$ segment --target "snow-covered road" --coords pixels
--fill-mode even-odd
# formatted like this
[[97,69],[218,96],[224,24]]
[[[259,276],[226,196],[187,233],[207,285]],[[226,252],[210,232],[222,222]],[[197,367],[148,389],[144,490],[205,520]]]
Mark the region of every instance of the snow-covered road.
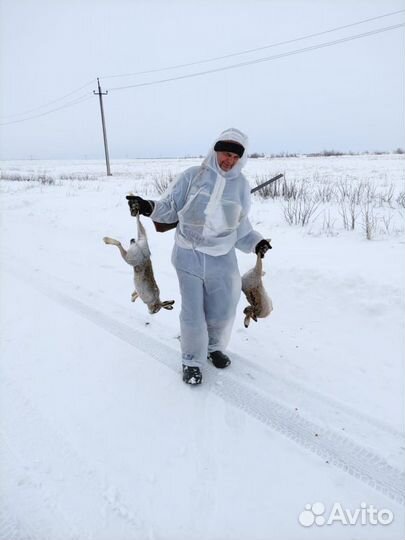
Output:
[[[0,540],[139,540],[327,539],[399,539],[403,536],[404,472],[403,411],[398,408],[403,399],[398,329],[402,323],[402,268],[387,274],[398,262],[397,247],[389,241],[377,249],[385,257],[359,280],[354,260],[333,275],[333,263],[347,247],[344,239],[303,237],[302,232],[271,226],[274,248],[269,282],[276,309],[270,318],[246,330],[238,320],[231,345],[232,369],[222,373],[207,365],[203,387],[192,389],[181,383],[177,318],[179,306],[177,284],[169,261],[171,234],[151,236],[153,262],[161,290],[176,298],[175,311],[149,316],[142,304],[130,304],[131,275],[116,253],[100,242],[105,234],[127,239],[130,223],[123,198],[130,184],[123,182],[36,187],[7,193],[3,201],[1,249],[1,431]],[[307,503],[323,502],[327,512],[336,502],[353,511],[363,503],[392,511],[395,519],[388,525],[301,525],[297,519]],[[376,259],[360,241],[353,250],[367,263]],[[263,207],[257,206],[257,214],[266,230]],[[241,268],[252,261],[241,257]],[[309,266],[317,252],[318,265]],[[335,356],[328,347],[338,344]],[[380,356],[384,344],[388,355]],[[325,304],[325,292],[332,301]]]

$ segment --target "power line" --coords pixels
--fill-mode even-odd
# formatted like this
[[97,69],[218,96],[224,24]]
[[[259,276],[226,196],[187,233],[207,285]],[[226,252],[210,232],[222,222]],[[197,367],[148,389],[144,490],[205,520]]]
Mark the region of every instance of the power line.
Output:
[[323,43],[271,56],[243,62],[209,70],[158,80],[125,86],[110,88],[110,91],[114,91],[140,87],[150,86],[167,82],[179,80],[201,76],[209,74],[238,68],[282,58],[319,49],[354,40],[389,31],[405,26],[405,23],[399,24],[381,28],[371,31],[328,42]]
[[[131,85],[111,88],[110,91],[115,91],[127,89],[154,85],[172,81],[180,80],[188,78],[192,78],[209,74],[238,68],[282,58],[311,51],[362,38],[396,29],[405,26],[405,23],[404,23],[381,28],[332,41],[319,44],[271,56],[243,62],[209,70],[163,79]],[[3,126],[26,121],[44,116],[68,107],[77,105],[93,97],[86,94],[57,108],[47,111],[43,113],[26,118],[3,123],[0,123],[0,126]]]
[[[315,33],[288,40],[283,41],[255,48],[245,50],[225,55],[197,61],[169,66],[162,68],[123,74],[117,75],[112,75],[101,77],[102,79],[125,77],[137,75],[141,75],[155,73],[207,63],[234,57],[259,51],[308,39],[369,22],[395,15],[405,12],[405,9],[400,10],[365,19],[320,32]],[[45,108],[74,94],[86,87],[95,82],[95,79],[93,78],[81,86],[62,96],[37,107],[18,113],[0,116],[0,121],[23,116],[32,112]],[[150,83],[157,84],[163,82],[185,78],[185,76],[181,76],[170,79]],[[140,83],[139,86],[148,85],[149,83]],[[227,66],[221,69],[232,69],[232,67]],[[204,74],[216,71],[212,71],[202,72]],[[191,74],[190,77],[196,76],[199,74]],[[7,122],[0,125],[5,125],[13,122]],[[238,65],[233,66],[238,68]],[[51,112],[58,109],[53,109]],[[252,61],[254,64],[256,61]]]
[[43,113],[28,117],[23,119],[0,123],[0,126],[3,126],[12,124],[19,123],[44,116],[60,110],[66,108],[80,104],[87,100],[92,99],[93,95],[85,95],[80,97],[57,108],[52,109]]
[[243,55],[275,47],[289,44],[315,37],[318,37],[333,32],[387,17],[405,12],[405,9],[400,10],[365,19],[359,21],[320,32],[315,33],[288,40],[277,42],[272,44],[228,54],[192,62],[174,65],[161,68],[122,74],[99,77],[103,79],[126,77],[138,75],[142,75],[154,73],[192,66],[199,65],[229,58]]
[[28,110],[19,113],[15,113],[10,115],[4,115],[0,117],[2,119],[12,118],[25,115],[40,109],[45,108],[74,94],[93,83],[96,79],[92,79],[86,83],[78,88],[62,96],[44,104]]

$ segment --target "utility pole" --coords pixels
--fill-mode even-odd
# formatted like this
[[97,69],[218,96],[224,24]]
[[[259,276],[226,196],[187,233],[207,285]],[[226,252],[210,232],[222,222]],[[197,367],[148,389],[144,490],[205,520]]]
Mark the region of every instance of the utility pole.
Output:
[[97,78],[98,84],[98,92],[94,91],[93,90],[94,95],[98,95],[99,99],[101,115],[103,134],[105,154],[107,171],[107,176],[112,176],[110,169],[109,156],[107,140],[105,121],[103,105],[102,96],[108,94],[108,91],[107,91],[103,93],[100,86],[99,78]]

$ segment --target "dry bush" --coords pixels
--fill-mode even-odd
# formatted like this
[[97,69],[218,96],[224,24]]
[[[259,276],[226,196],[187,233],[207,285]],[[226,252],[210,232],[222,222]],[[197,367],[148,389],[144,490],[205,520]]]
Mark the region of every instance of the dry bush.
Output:
[[374,209],[370,201],[364,200],[361,207],[362,218],[363,216],[362,226],[367,240],[371,240],[374,238],[377,228],[378,223],[378,219],[374,212]]
[[299,196],[301,197],[287,199],[283,206],[284,217],[289,225],[299,225],[303,226],[307,225],[314,215],[320,204],[311,193],[311,195]]
[[167,172],[161,172],[160,174],[156,174],[152,177],[152,181],[155,188],[159,195],[163,194],[168,187],[173,181],[175,179],[175,175],[170,171],[165,171]]
[[398,195],[396,199],[396,202],[400,207],[405,208],[405,192],[403,191],[401,191]]
[[71,173],[63,173],[58,177],[62,180],[70,180],[87,181],[91,181],[96,180],[99,178],[97,176],[88,174],[88,173],[83,174]]
[[[282,188],[284,181],[285,183],[285,178],[283,177],[263,187],[259,190],[255,192],[255,196],[265,199],[271,198],[274,199],[280,197],[282,193]],[[267,175],[256,175],[254,180],[255,186],[259,186],[269,180],[270,180],[271,176]]]
[[315,195],[318,201],[325,204],[325,203],[329,203],[333,202],[336,198],[336,192],[335,185],[331,183],[324,183],[322,184],[317,186]]
[[0,179],[5,180],[20,182],[24,181],[27,182],[37,182],[46,185],[55,185],[55,178],[51,176],[45,172],[37,173],[26,173],[18,172],[2,171],[1,174]]
[[[378,233],[386,235],[396,232],[395,225],[392,215],[386,213],[396,209],[401,210],[405,209],[405,191],[397,192],[394,184],[388,184],[387,177],[384,186],[378,186],[366,178],[361,180],[354,176],[346,175],[337,179],[314,172],[311,178],[307,177],[290,179],[285,176],[257,191],[255,195],[265,199],[281,199],[284,216],[288,224],[304,226],[317,219],[316,213],[319,207],[322,207],[323,223],[322,230],[329,234],[335,226],[335,220],[331,218],[330,209],[336,210],[341,217],[344,230],[352,231],[361,226],[367,239],[371,240]],[[259,185],[268,180],[272,176],[268,175],[255,175],[255,186]],[[377,215],[377,208],[384,208],[384,214]]]

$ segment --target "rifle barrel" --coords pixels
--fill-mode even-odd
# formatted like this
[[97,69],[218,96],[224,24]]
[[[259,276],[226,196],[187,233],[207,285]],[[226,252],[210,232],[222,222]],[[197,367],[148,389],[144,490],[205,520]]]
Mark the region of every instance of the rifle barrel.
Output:
[[285,175],[281,174],[279,174],[274,177],[259,185],[251,189],[250,193],[253,193],[259,190],[273,182],[283,177]]

